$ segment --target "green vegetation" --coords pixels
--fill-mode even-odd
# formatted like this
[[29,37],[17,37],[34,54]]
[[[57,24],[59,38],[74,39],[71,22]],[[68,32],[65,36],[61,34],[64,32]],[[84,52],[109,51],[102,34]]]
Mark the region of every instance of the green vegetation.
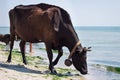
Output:
[[51,80],[62,80],[62,78],[56,75],[48,74],[44,76],[42,76],[46,79],[50,77],[53,79]]
[[48,74],[44,76],[43,77],[47,79],[47,78],[51,77],[52,79],[53,80],[61,80],[67,78],[73,77],[73,75],[76,77],[80,75],[73,74],[70,72],[76,72],[76,70],[69,69],[57,68],[56,69],[56,70],[58,74],[57,75],[53,74]]
[[[26,54],[26,59],[27,61],[29,66],[32,66],[39,69],[40,70],[47,70],[48,68],[48,64],[46,65],[47,64],[43,61],[44,59],[42,57],[38,56],[31,56],[28,54]],[[56,68],[56,71],[59,73],[56,75],[48,73],[45,73],[47,74],[42,76],[47,79],[48,78],[52,78],[52,80],[61,80],[72,76],[68,74],[70,73],[71,74],[70,72],[73,72],[71,71],[76,72],[75,70],[70,69]],[[23,61],[21,52],[17,49],[14,49],[12,52],[12,58],[13,64],[15,62],[16,64],[16,61],[19,65],[20,61],[22,64],[22,60]],[[5,46],[5,45],[0,44],[0,50],[3,50]],[[7,50],[5,54],[7,57],[9,53]],[[53,50],[54,53],[57,53],[57,50]],[[46,50],[43,48],[41,48],[41,50]]]
[[4,44],[0,44],[0,48],[2,51],[5,47],[5,45]]
[[65,69],[61,68],[57,68],[57,71],[60,73],[66,74],[65,73],[74,71],[75,70],[69,69],[67,69],[63,68]]
[[42,60],[44,59],[39,56],[28,56],[27,54],[26,58],[28,62],[28,64],[35,65],[37,68],[37,65],[43,64],[43,61]]
[[[34,65],[44,63],[42,62],[43,58],[39,56],[31,56],[27,54],[26,53],[26,58],[28,62],[28,65],[31,64],[33,65],[34,63]],[[14,49],[12,52],[12,60],[18,62],[22,62],[22,55],[20,51],[17,50],[19,49]],[[0,44],[0,50],[2,50],[6,47],[5,46],[4,44]],[[4,55],[8,56],[9,54],[9,52],[5,52],[7,53]]]
[[53,53],[58,53],[58,50],[52,50]]
[[117,67],[107,66],[107,70],[110,71],[112,71],[120,74],[120,67]]
[[59,76],[55,75],[53,75],[52,80],[61,80],[61,78]]
[[[27,54],[26,55],[26,59],[28,63],[28,65],[36,65],[41,64],[41,63],[43,59],[42,57],[38,56],[31,56]],[[20,52],[16,49],[14,49],[12,53],[13,60],[17,60],[17,62],[22,62],[22,56],[21,52]]]
[[47,50],[44,48],[38,48],[41,50]]
[[120,67],[107,66],[106,65],[94,64],[96,65],[92,65],[97,68],[102,68],[100,67],[104,68],[103,67],[107,70],[112,72],[119,73],[120,75]]

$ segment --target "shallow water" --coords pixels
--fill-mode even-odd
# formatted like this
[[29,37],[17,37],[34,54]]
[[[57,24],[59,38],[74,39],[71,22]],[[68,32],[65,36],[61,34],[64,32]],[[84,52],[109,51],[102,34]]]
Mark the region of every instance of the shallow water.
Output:
[[84,28],[84,30],[80,30],[80,27],[79,30],[77,28],[77,32],[81,41],[83,42],[81,43],[85,46],[92,46],[92,52],[88,52],[91,54],[88,54],[88,58],[89,62],[94,63],[100,64],[104,64],[112,66],[116,66],[120,67],[120,57],[119,59],[120,54],[119,49],[120,51],[120,26],[119,28],[115,27],[114,29],[114,27],[110,27],[109,29],[109,27],[104,29],[104,27],[100,28],[100,27],[96,29],[97,28],[93,29],[95,28],[93,27],[89,28]]
[[[89,74],[82,76],[83,78],[83,80],[120,80],[120,74],[110,71],[107,70],[106,67],[96,67],[91,65],[95,64],[104,65],[116,67],[120,67],[120,57],[119,59],[120,54],[119,49],[120,51],[120,27],[89,27],[75,27],[75,28],[80,40],[81,40],[83,46],[89,47],[90,46],[92,47],[92,51],[90,53],[89,51],[87,57],[88,55],[87,62],[88,62]],[[46,62],[48,62],[47,54],[45,50],[39,50],[39,48],[43,48],[44,46],[43,42],[38,44],[33,44],[33,55],[38,55],[44,57]],[[69,67],[67,67],[64,65],[64,61],[67,57],[69,53],[67,48],[64,48],[64,53],[65,53],[60,60],[57,66],[56,67],[70,68],[74,68],[73,66]],[[9,28],[0,28],[0,32],[6,34],[4,33],[9,33]],[[19,50],[19,46],[18,43],[20,42],[15,42],[15,44],[14,48],[18,48]],[[27,45],[26,48],[26,52],[29,53],[29,45]],[[55,52],[54,57],[54,59],[57,54]]]

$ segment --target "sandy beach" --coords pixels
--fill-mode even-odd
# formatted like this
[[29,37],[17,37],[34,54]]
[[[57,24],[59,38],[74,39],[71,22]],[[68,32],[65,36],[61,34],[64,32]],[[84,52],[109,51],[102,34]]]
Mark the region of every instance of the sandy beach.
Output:
[[46,65],[43,61],[42,63],[42,58],[40,61],[38,56],[37,58],[35,57],[33,57],[28,54],[27,56],[28,64],[29,65],[25,65],[23,64],[21,59],[22,59],[20,54],[15,55],[15,51],[13,52],[14,56],[13,54],[12,58],[13,56],[12,61],[13,62],[9,63],[6,62],[9,51],[4,51],[2,46],[2,50],[0,47],[0,80],[85,80],[84,77],[83,77],[79,74],[78,73],[76,70],[69,69],[57,68],[56,69],[58,73],[58,75],[54,75],[50,74],[50,71],[49,73],[47,62]]
[[[87,75],[83,75],[78,72],[78,71],[74,69],[76,68],[64,67],[65,66],[61,67],[60,66],[61,62],[57,65],[59,66],[55,66],[55,68],[58,73],[57,75],[50,74],[49,70],[48,69],[48,63],[44,61],[46,61],[47,60],[48,62],[47,58],[43,58],[43,55],[42,57],[40,56],[31,56],[31,55],[27,53],[26,56],[26,60],[27,58],[28,65],[24,65],[22,62],[22,57],[19,50],[18,49],[14,49],[12,53],[12,61],[11,63],[7,63],[6,61],[9,53],[9,51],[5,51],[5,49],[4,51],[5,45],[0,43],[0,80],[118,80],[120,79],[119,68],[109,67],[98,65],[93,65],[95,66],[88,65],[88,71],[89,71]],[[33,51],[35,51],[34,49]]]

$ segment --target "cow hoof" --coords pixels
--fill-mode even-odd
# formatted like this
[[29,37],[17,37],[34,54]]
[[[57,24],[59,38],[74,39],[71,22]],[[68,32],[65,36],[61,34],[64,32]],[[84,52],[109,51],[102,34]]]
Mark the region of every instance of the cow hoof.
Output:
[[8,63],[9,63],[12,61],[10,60],[5,61]]
[[25,65],[27,65],[27,62],[24,62]]
[[57,75],[57,71],[56,70],[52,70],[51,73],[52,74]]
[[67,66],[71,66],[72,65],[72,61],[68,59],[65,60],[65,65]]
[[27,65],[27,62],[25,61],[22,62],[26,65]]

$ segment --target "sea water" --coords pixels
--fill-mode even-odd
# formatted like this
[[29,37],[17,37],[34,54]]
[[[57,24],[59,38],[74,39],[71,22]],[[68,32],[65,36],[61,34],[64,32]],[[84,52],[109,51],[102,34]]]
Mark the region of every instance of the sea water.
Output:
[[92,51],[90,53],[89,51],[88,58],[89,62],[95,64],[93,63],[99,64],[103,64],[113,66],[120,67],[120,50],[119,52],[120,48],[120,27],[112,27],[108,26],[110,27],[77,27],[75,28],[79,37],[81,41],[83,46],[89,47],[90,46],[92,47]]
[[[89,47],[90,46],[92,47],[91,52],[88,52],[88,64],[94,64],[105,65],[115,67],[120,67],[120,50],[119,52],[120,48],[120,27],[109,27],[111,26],[103,27],[99,26],[95,27],[89,27],[91,26],[85,27],[81,27],[77,26],[79,27],[75,27],[75,29],[78,35],[83,46]],[[104,67],[100,67],[102,68],[97,69],[94,67],[90,67],[89,65],[89,75],[86,76],[86,80],[120,80],[120,74],[114,73],[115,72],[106,71],[108,70]]]
[[[106,71],[106,69],[105,68],[101,68],[99,69],[95,67],[91,66],[91,65],[95,64],[104,65],[115,67],[120,67],[120,26],[102,26],[87,26],[89,27],[83,26],[75,26],[74,28],[77,33],[81,43],[83,47],[89,47],[90,45],[92,51],[90,52],[88,52],[87,57],[88,66],[89,70],[89,74],[85,76],[85,80],[120,80],[120,74],[114,73],[115,72]],[[42,48],[45,47],[43,43],[38,43],[40,44],[33,44],[33,49],[34,55],[42,56],[47,59],[44,60],[48,61],[47,55],[45,50],[41,50],[38,48]],[[69,52],[67,48],[64,48],[64,55],[60,60],[58,64],[59,68],[61,65],[62,67],[64,66],[65,68],[64,61],[68,56],[69,54]],[[0,27],[0,34],[5,34],[9,33],[9,27]],[[15,47],[13,48],[19,48],[19,42],[15,42]],[[27,51],[29,54],[29,45],[27,45],[26,53]],[[57,54],[54,55],[57,56]]]

